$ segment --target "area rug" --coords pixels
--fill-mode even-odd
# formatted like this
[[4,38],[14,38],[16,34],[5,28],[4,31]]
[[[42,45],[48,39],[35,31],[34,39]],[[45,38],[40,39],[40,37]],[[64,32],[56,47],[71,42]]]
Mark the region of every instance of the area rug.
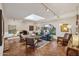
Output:
[[37,48],[37,49],[41,48],[45,46],[49,43],[49,41],[43,40],[39,42],[38,41]]

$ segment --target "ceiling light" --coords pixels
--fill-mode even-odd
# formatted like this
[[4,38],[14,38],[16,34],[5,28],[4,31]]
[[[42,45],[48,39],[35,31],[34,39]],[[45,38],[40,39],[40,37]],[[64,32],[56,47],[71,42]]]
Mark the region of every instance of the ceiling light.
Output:
[[46,19],[42,17],[34,14],[32,14],[24,18],[27,20],[38,21],[39,20]]
[[44,3],[40,3],[46,8],[46,11],[49,12],[49,11],[53,13],[55,17],[56,15],[58,19],[59,18],[60,18],[55,12]]
[[49,12],[49,9],[45,10],[48,12]]

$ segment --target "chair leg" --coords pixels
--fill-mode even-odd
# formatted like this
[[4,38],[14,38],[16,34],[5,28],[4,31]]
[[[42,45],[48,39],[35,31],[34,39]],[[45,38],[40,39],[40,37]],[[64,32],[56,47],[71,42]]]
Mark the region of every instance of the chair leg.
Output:
[[57,44],[59,41],[60,40],[57,40]]

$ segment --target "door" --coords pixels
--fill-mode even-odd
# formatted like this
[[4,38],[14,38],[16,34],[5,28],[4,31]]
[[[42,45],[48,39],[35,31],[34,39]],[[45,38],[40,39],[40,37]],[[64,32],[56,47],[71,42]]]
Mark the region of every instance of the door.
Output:
[[0,47],[2,44],[2,10],[0,8]]

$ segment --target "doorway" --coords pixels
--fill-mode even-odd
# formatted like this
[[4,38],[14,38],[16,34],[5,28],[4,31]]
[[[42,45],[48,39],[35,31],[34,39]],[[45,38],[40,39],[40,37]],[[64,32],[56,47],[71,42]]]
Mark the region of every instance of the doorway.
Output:
[[2,46],[2,10],[0,8],[0,46]]

